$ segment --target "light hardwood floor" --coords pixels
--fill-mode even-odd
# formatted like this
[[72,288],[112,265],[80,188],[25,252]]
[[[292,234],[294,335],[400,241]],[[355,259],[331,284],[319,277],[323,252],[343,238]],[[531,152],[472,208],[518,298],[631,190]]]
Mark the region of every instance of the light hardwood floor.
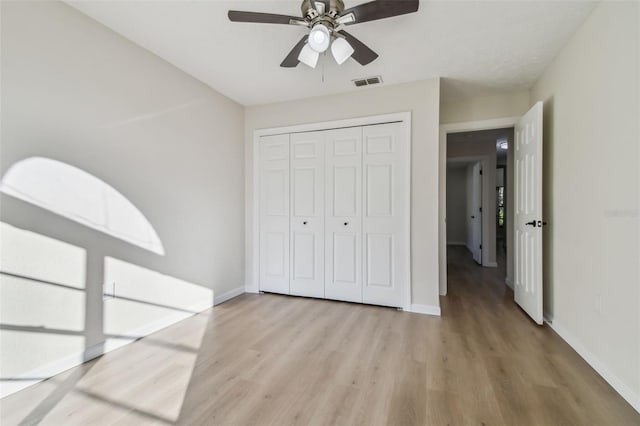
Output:
[[579,356],[547,326],[537,327],[513,302],[513,295],[503,284],[503,271],[476,267],[462,248],[450,250],[449,296],[441,298],[443,317],[439,318],[378,307],[274,295],[244,295],[141,340],[0,401],[2,424],[103,425],[177,424],[280,425],[299,424],[386,425],[639,425],[640,416],[602,379]]

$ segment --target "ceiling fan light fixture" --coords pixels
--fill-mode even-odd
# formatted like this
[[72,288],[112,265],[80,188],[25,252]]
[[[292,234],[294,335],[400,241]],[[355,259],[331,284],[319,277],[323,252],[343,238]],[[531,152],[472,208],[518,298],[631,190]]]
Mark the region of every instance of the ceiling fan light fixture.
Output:
[[346,61],[354,52],[354,48],[344,38],[338,37],[333,42],[331,45],[331,51],[336,62],[340,65]]
[[300,52],[298,59],[299,61],[312,68],[316,67],[319,57],[319,53],[315,51],[315,50],[311,48],[309,43],[306,43]]
[[326,51],[330,44],[331,38],[328,28],[322,24],[316,24],[311,31],[309,35],[308,44],[315,52],[320,53]]

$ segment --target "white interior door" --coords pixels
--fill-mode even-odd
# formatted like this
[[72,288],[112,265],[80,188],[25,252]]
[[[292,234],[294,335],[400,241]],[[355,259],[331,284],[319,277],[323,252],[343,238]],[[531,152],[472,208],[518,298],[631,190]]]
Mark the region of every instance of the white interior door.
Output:
[[363,290],[363,302],[373,304],[399,307],[403,307],[409,278],[408,261],[409,257],[408,244],[408,212],[410,167],[408,161],[408,142],[400,122],[363,127]]
[[327,131],[326,135],[325,220],[325,298],[356,302],[362,302],[362,257],[361,253],[362,225],[362,127]]
[[514,256],[514,276],[514,288],[515,300],[530,317],[539,324],[543,323],[542,250],[542,127],[543,107],[542,102],[538,102],[534,107],[525,114],[515,126],[515,143],[514,160],[515,192],[514,225],[515,229]]
[[471,251],[475,262],[482,265],[482,225],[483,221],[482,212],[482,200],[483,196],[482,191],[483,186],[482,163],[478,162],[473,165],[472,169],[471,188],[472,188],[471,199],[472,204],[470,220],[471,220],[471,228],[472,238]]
[[291,134],[291,183],[290,187],[291,197],[290,248],[291,246],[290,294],[313,297],[324,297],[324,165],[325,132],[310,132],[304,133]]
[[260,281],[259,286],[261,291],[289,294],[289,230],[290,226],[289,213],[289,135],[275,135],[260,137],[260,216],[259,233]]

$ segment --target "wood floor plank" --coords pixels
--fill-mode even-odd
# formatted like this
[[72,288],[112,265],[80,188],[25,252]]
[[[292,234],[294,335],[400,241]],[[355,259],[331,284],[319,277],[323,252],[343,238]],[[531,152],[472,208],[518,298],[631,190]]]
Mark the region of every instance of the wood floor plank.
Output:
[[449,295],[441,299],[442,317],[413,314],[382,307],[267,294],[243,295],[0,401],[0,424],[5,425],[31,424],[72,425],[360,425],[364,426],[387,425],[640,425],[640,416],[551,329],[534,325],[513,301],[513,293],[503,285],[503,270],[476,266],[462,247],[449,252]]

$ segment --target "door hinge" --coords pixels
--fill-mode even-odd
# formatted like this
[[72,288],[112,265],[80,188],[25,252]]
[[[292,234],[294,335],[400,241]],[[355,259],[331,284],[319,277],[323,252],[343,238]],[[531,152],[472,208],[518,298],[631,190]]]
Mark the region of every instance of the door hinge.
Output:
[[482,249],[482,244],[480,244],[479,247],[479,249]]
[[483,170],[480,170],[479,173],[481,175],[483,175]]
[[479,212],[482,212],[482,207],[480,207],[479,210]]

